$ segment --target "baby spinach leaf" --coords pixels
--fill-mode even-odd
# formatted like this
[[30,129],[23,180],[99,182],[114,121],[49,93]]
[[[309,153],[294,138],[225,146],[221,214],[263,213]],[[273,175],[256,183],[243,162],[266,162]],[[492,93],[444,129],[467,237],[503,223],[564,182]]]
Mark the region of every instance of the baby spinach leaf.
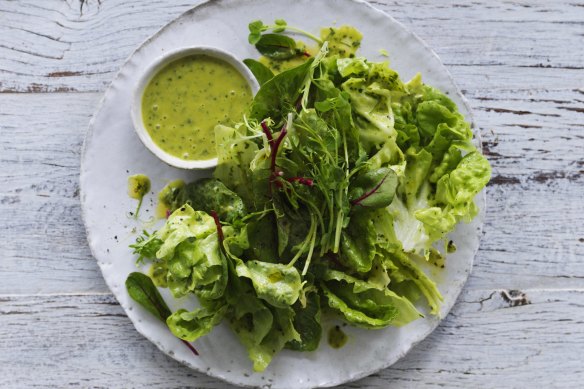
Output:
[[301,88],[310,69],[313,60],[312,58],[301,65],[278,74],[261,86],[252,103],[250,110],[250,118],[259,122],[269,117],[276,123],[280,123],[282,119],[286,117],[288,112],[292,111],[300,94]]
[[255,46],[260,53],[268,58],[278,60],[283,60],[288,59],[303,53],[303,50],[297,48],[297,45],[295,40],[285,35],[279,34],[265,34],[260,37]]
[[288,259],[293,256],[293,250],[301,245],[308,233],[310,226],[309,224],[310,216],[306,209],[301,209],[295,210],[287,203],[286,199],[275,194],[273,197],[273,204],[276,215],[276,227],[278,242],[278,251],[279,257]]
[[264,84],[269,80],[274,77],[274,73],[270,69],[260,62],[253,59],[246,59],[242,61],[248,67],[253,74],[257,80],[260,86]]
[[149,312],[159,319],[164,322],[171,314],[170,310],[152,281],[147,275],[139,272],[132,272],[127,278],[125,284],[130,297],[138,303]]
[[247,226],[249,243],[249,252],[247,253],[250,258],[254,258],[264,262],[275,262],[278,257],[277,237],[275,228],[274,230],[275,221],[273,212],[258,220],[250,222]]
[[241,198],[234,192],[228,188],[219,180],[212,178],[204,178],[184,186],[179,192],[176,203],[181,205],[188,204],[194,209],[208,213],[212,211],[216,211],[220,219],[229,223],[244,216],[246,212],[246,209]]
[[320,297],[318,293],[310,293],[307,297],[307,302],[306,307],[302,307],[300,302],[296,302],[293,307],[295,312],[294,321],[294,327],[300,335],[300,340],[293,340],[287,343],[286,348],[297,351],[313,351],[317,349],[321,339],[322,335]]
[[[162,321],[166,323],[167,318],[171,317],[171,312],[167,305],[158,291],[151,279],[145,274],[138,272],[132,272],[125,281],[126,288],[131,298],[137,302],[149,312]],[[199,355],[193,345],[182,339],[181,340],[195,355]]]

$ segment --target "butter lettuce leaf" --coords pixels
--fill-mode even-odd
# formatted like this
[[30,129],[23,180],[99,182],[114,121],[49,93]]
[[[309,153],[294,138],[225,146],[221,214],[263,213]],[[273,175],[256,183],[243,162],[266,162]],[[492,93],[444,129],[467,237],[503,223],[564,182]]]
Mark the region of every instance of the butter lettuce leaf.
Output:
[[240,262],[236,267],[237,276],[249,278],[252,282],[254,288],[258,297],[266,301],[275,307],[284,308],[293,305],[298,299],[301,288],[301,278],[297,269],[283,264],[275,263],[270,263],[254,260],[250,260],[245,263]]
[[153,235],[151,239],[157,239],[163,242],[156,254],[156,258],[168,260],[173,257],[176,247],[181,243],[191,238],[200,239],[208,236],[216,231],[213,218],[204,212],[200,211],[196,211],[188,205],[184,205],[171,214],[163,227]]
[[382,328],[388,325],[402,326],[422,316],[409,300],[400,296],[386,288],[382,288],[375,284],[360,280],[343,272],[332,270],[327,270],[323,277],[322,289],[330,307],[342,314],[347,321],[357,326],[369,328]]
[[261,197],[249,183],[254,181],[254,174],[250,169],[252,162],[259,150],[258,145],[251,140],[245,138],[244,126],[231,127],[220,125],[215,127],[215,136],[217,148],[218,160],[218,165],[214,172],[214,177],[224,184],[228,188],[237,194],[242,200],[248,209],[255,209],[259,208],[259,203],[263,202]]
[[173,334],[179,338],[187,341],[192,342],[207,334],[217,325],[222,321],[227,310],[228,306],[224,304],[217,307],[202,308],[191,311],[180,309],[167,318],[166,323]]
[[437,181],[436,200],[438,203],[445,204],[450,207],[452,213],[457,216],[462,217],[468,220],[476,215],[476,207],[473,202],[474,197],[483,189],[490,179],[491,173],[490,165],[484,156],[477,152],[473,152],[464,156],[456,167],[449,173],[444,175]]
[[375,234],[373,222],[368,216],[368,212],[353,212],[349,226],[342,232],[341,239],[341,247],[339,259],[341,263],[353,272],[366,273],[371,269],[375,253]]
[[[261,372],[267,367],[276,353],[283,349],[287,343],[294,340],[299,341],[300,336],[293,326],[294,312],[291,307],[279,308],[272,307],[259,298],[246,278],[234,277],[229,289],[226,294],[226,299],[231,308],[226,315],[231,327],[247,350],[249,357],[252,361],[254,371]],[[230,274],[236,275],[234,268]]]

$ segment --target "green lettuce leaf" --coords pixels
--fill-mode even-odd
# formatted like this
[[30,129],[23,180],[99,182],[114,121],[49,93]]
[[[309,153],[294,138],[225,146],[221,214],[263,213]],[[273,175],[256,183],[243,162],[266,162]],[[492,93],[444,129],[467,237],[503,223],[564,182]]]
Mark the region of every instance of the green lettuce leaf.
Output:
[[[219,242],[213,218],[201,211],[195,211],[186,203],[170,215],[164,226],[160,230],[149,236],[148,240],[156,243],[159,248],[156,254],[156,258],[163,263],[157,265],[165,268],[166,284],[175,297],[180,297],[192,292],[203,299],[216,299],[222,296],[227,284],[227,263],[219,249]],[[143,247],[149,247],[149,243],[143,242]]]
[[295,339],[287,343],[286,348],[298,351],[313,351],[318,348],[322,335],[320,297],[318,293],[312,291],[306,298],[306,306],[303,307],[299,300],[293,306],[295,314],[293,324],[294,328],[300,334],[300,340]]
[[356,115],[354,118],[355,125],[359,130],[359,140],[367,154],[371,154],[373,150],[377,150],[386,142],[390,139],[397,139],[397,133],[394,128],[393,114],[391,110],[388,90],[381,89],[376,86],[368,85],[366,80],[361,78],[351,78],[343,83],[342,87],[343,91],[349,95],[353,111]]
[[190,238],[201,239],[215,232],[216,230],[213,218],[204,212],[194,210],[188,205],[184,205],[171,214],[163,227],[158,231],[152,235],[152,239],[158,239],[164,242],[156,254],[156,258],[168,260],[173,257],[175,248],[182,242]]
[[271,213],[259,219],[250,221],[247,225],[247,230],[249,245],[248,251],[245,256],[249,258],[253,258],[265,262],[275,262],[278,257],[277,236],[274,226],[275,224],[274,215]]
[[276,124],[283,124],[282,121],[286,116],[289,111],[293,110],[312,64],[313,58],[303,64],[294,68],[285,71],[275,76],[263,84],[254,98],[250,109],[249,118],[260,122],[270,117]]
[[245,346],[252,361],[254,371],[261,372],[267,367],[276,353],[283,349],[286,344],[293,340],[300,340],[300,336],[295,330],[293,325],[294,313],[291,307],[281,308],[271,308],[264,302],[258,298],[252,286],[243,278],[237,278],[234,267],[230,271],[232,281],[226,293],[226,300],[231,307],[226,315],[231,327],[241,342]]
[[337,68],[339,73],[342,77],[355,76],[363,75],[369,71],[369,66],[366,59],[362,57],[358,57],[354,58],[340,58],[336,60]]
[[352,213],[351,220],[347,228],[342,232],[341,239],[341,247],[339,259],[343,265],[352,271],[363,273],[368,272],[371,268],[375,254],[375,232],[373,222],[369,217],[368,212],[362,211]]
[[221,181],[226,187],[238,194],[248,209],[256,209],[260,208],[260,203],[264,203],[259,194],[254,192],[254,187],[249,185],[254,179],[250,166],[256,155],[259,149],[256,143],[244,137],[245,135],[242,124],[236,128],[219,125],[215,127],[216,148],[218,156],[218,165],[214,172],[214,177]]
[[342,314],[347,321],[358,326],[368,328],[382,328],[389,325],[402,326],[422,316],[409,300],[399,296],[387,288],[380,288],[376,285],[358,279],[339,271],[327,270],[324,275],[321,287],[330,307]]
[[363,173],[356,177],[349,187],[349,198],[353,206],[358,205],[369,209],[382,208],[391,204],[397,188],[398,182],[397,174],[390,168],[385,167]]
[[179,338],[187,341],[192,342],[207,334],[217,325],[222,321],[227,310],[228,306],[222,303],[221,305],[213,307],[196,309],[190,312],[183,309],[178,310],[167,318],[166,323],[173,334]]
[[456,168],[449,173],[442,176],[437,182],[436,201],[451,207],[453,213],[457,216],[461,216],[467,219],[474,217],[476,213],[476,208],[473,203],[474,198],[486,185],[490,179],[491,173],[491,169],[487,160],[479,152],[473,152],[464,156]]
[[204,299],[216,299],[223,296],[227,283],[227,267],[226,260],[220,252],[217,233],[214,233],[203,239],[192,241],[185,241],[178,246],[173,257],[167,261],[167,283],[170,290],[175,297],[181,297],[191,292]]
[[[439,314],[440,304],[443,298],[435,283],[422,271],[412,258],[416,254],[407,254],[400,250],[391,253],[387,253],[382,259],[387,267],[393,267],[395,270],[389,273],[390,278],[396,277],[406,281],[411,281],[418,289],[422,293],[431,309],[431,314],[435,315]],[[400,273],[398,276],[394,273]]]
[[254,260],[250,260],[245,263],[241,262],[237,264],[236,269],[238,276],[249,278],[252,282],[254,288],[258,297],[266,301],[274,307],[285,308],[290,306],[295,303],[298,299],[302,285],[300,275],[297,269],[283,264],[262,262]]
[[176,200],[174,201],[179,207],[185,204],[190,205],[194,210],[203,211],[209,214],[213,211],[216,211],[220,219],[229,223],[241,218],[246,214],[246,209],[241,198],[236,193],[229,189],[219,180],[212,178],[203,178],[182,187],[176,193]]

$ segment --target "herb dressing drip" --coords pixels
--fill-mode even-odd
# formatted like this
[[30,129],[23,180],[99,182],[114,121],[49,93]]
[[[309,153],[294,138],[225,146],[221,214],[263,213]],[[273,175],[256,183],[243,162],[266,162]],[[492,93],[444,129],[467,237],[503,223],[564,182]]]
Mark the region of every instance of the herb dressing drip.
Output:
[[130,198],[138,200],[138,205],[136,210],[133,215],[135,219],[137,218],[142,204],[143,198],[148,192],[151,187],[151,183],[149,177],[145,175],[141,174],[137,174],[128,177],[128,186],[127,193]]
[[348,338],[344,331],[340,328],[341,327],[337,325],[329,329],[328,334],[328,344],[333,348],[338,349],[343,347],[347,343]]

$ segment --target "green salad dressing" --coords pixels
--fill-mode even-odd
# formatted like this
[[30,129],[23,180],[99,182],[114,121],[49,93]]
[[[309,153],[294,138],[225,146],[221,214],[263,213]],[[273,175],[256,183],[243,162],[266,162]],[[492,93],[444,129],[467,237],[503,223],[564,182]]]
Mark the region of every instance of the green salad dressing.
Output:
[[272,59],[265,56],[260,56],[259,61],[275,73],[273,74],[278,74],[282,72],[301,65],[305,62],[310,58],[315,56],[319,52],[319,47],[315,46],[307,46],[304,42],[300,41],[296,41],[297,47],[300,51],[302,51],[307,54],[305,55],[300,54],[287,59],[281,60]]
[[167,280],[167,276],[168,270],[167,266],[165,262],[154,262],[150,268],[148,273],[153,282],[155,286],[164,288],[168,287]]
[[208,160],[216,157],[214,127],[218,124],[229,124],[240,120],[252,98],[251,90],[245,78],[231,65],[219,59],[204,55],[192,55],[177,60],[167,65],[154,76],[145,89],[142,100],[142,112],[144,125],[154,142],[167,153],[185,160]]
[[328,342],[331,347],[337,349],[343,347],[346,343],[348,338],[347,336],[338,325],[333,327],[328,331]]
[[156,218],[164,218],[168,217],[168,213],[171,209],[173,200],[176,196],[176,193],[180,190],[185,186],[185,182],[179,179],[170,182],[159,192],[158,197],[158,204],[156,210]]
[[321,39],[328,42],[329,55],[338,55],[342,58],[351,58],[355,57],[356,51],[360,46],[363,35],[358,30],[353,27],[344,25],[337,28],[333,27],[325,28],[321,29]]
[[139,201],[137,208],[133,216],[137,218],[142,202],[143,198],[151,188],[151,183],[149,177],[145,176],[147,175],[140,174],[128,176],[128,190],[127,192],[130,197]]

